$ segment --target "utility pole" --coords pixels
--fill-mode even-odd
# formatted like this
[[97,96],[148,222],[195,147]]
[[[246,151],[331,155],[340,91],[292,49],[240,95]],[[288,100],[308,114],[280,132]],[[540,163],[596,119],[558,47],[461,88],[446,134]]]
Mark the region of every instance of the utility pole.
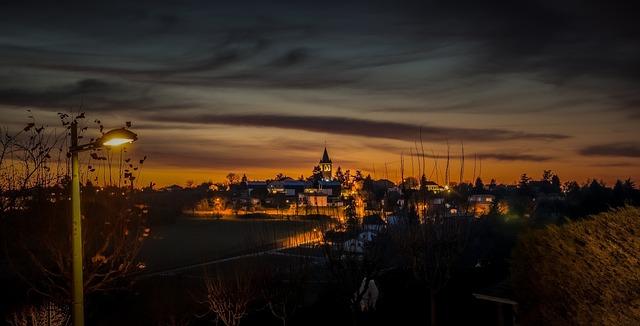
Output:
[[103,134],[101,138],[92,143],[80,145],[78,143],[77,121],[74,120],[70,126],[70,136],[71,136],[69,152],[71,153],[72,172],[71,179],[71,217],[72,233],[71,237],[72,273],[72,321],[74,326],[84,326],[84,296],[83,273],[83,253],[82,230],[80,186],[79,173],[79,152],[105,147],[107,148],[133,142],[137,139],[137,134],[123,128],[119,129],[115,129]]
[[83,283],[83,270],[82,266],[83,262],[82,226],[81,221],[80,198],[79,169],[78,146],[77,121],[71,122],[71,140],[72,172],[72,252],[72,318],[74,326],[84,326],[84,300],[83,296],[84,292]]

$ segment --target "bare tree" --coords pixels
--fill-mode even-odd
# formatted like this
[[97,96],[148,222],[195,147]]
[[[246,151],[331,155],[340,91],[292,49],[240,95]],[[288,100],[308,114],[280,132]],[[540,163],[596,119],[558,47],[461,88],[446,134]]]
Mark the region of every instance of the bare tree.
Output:
[[[42,125],[37,125],[33,119],[20,131],[11,135],[6,128],[1,138],[0,161],[0,198],[2,202],[0,221],[0,231],[4,253],[14,270],[35,292],[59,302],[68,302],[70,295],[71,263],[69,233],[69,180],[66,142],[70,116],[61,112],[62,131],[56,129],[50,130]],[[130,275],[138,270],[137,255],[143,240],[150,232],[145,223],[145,208],[134,201],[132,189],[112,187],[98,188],[88,183],[83,188],[82,198],[84,257],[84,289],[87,294],[127,286]],[[134,166],[130,162],[119,178],[126,177],[132,184]],[[88,176],[97,170],[89,164],[84,174]],[[92,152],[88,161],[100,157],[97,153]],[[84,113],[73,117],[75,121],[84,118]]]
[[[25,193],[32,189],[40,189],[60,183],[64,176],[60,171],[63,164],[61,155],[66,137],[66,133],[57,131],[47,132],[45,125],[38,125],[33,116],[29,116],[30,121],[23,128],[16,132],[12,132],[6,127],[0,127],[0,219],[9,212],[22,207],[21,201],[26,197]],[[52,157],[58,152],[57,164],[52,164]]]
[[68,306],[60,305],[50,301],[40,305],[32,305],[24,307],[20,310],[9,315],[6,321],[8,325],[15,326],[65,326],[70,325],[70,312]]
[[205,304],[209,312],[214,313],[217,321],[221,321],[225,326],[235,326],[240,325],[242,319],[248,312],[249,304],[258,296],[257,283],[255,276],[249,272],[243,272],[235,273],[235,276],[231,278],[225,278],[222,272],[218,271],[211,277],[207,271],[205,271],[204,283],[206,292],[206,297],[203,303]]

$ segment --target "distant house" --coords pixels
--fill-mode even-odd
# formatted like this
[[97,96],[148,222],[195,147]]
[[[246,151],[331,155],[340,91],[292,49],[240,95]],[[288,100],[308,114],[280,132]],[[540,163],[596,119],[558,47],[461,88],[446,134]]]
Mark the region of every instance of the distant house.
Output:
[[425,186],[427,191],[434,192],[439,192],[445,190],[442,186],[438,185],[436,182],[430,181],[426,181]]
[[183,190],[183,187],[174,184],[163,188],[160,190],[167,191],[178,191]]
[[304,193],[305,188],[307,188],[310,184],[309,182],[290,179],[286,179],[284,180],[274,181],[268,184],[269,193],[274,194],[283,194],[288,197],[297,197],[299,194]]
[[328,195],[329,196],[335,196],[337,197],[341,195],[341,183],[337,181],[328,181],[322,180],[318,182],[318,190]]
[[381,232],[379,231],[383,230],[386,224],[379,215],[369,215],[371,216],[367,216],[363,217],[363,229],[366,231]]
[[328,197],[326,194],[320,193],[305,193],[304,198],[305,202],[308,206],[315,207],[325,207],[329,206]]
[[303,200],[307,205],[311,206],[326,207],[326,206],[333,207],[342,206],[342,202],[340,197],[341,193],[341,186],[340,182],[334,181],[322,181],[322,180],[318,182],[318,187],[308,188],[304,189]]
[[248,181],[245,183],[248,190],[251,191],[262,189],[267,189],[267,183],[264,181]]
[[476,194],[469,197],[468,201],[473,211],[474,216],[478,217],[489,213],[496,199],[494,195],[488,194]]
[[364,248],[365,246],[363,241],[355,239],[351,239],[346,241],[343,243],[343,251],[353,253],[360,253],[358,254],[364,253]]
[[471,203],[493,203],[495,200],[495,196],[490,194],[474,194],[476,195],[471,195],[468,200]]

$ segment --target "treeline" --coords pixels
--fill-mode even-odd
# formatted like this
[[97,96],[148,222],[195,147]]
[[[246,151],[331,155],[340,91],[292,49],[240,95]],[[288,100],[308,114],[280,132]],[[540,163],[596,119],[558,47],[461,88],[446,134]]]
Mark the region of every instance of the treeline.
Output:
[[472,194],[490,194],[495,196],[496,210],[503,214],[518,217],[529,217],[539,225],[551,223],[561,223],[567,219],[576,219],[607,211],[613,208],[627,206],[640,206],[640,191],[632,179],[617,180],[612,187],[599,180],[593,179],[581,184],[576,181],[561,183],[560,178],[547,169],[539,180],[533,179],[524,174],[517,185],[507,185],[497,184],[493,179],[489,185],[484,185],[481,179],[477,179],[475,185],[464,184],[454,187],[455,192],[452,196],[463,202]]

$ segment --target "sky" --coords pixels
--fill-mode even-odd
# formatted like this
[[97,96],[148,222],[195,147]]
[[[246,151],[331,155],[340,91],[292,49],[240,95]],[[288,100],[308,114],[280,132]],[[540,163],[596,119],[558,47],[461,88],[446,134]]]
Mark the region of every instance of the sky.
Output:
[[537,177],[550,168],[564,180],[598,178],[610,183],[619,178],[640,179],[640,27],[637,16],[640,8],[631,1],[462,1],[325,1],[321,2],[283,1],[188,1],[28,2],[0,5],[0,126],[20,128],[31,113],[42,123],[56,126],[56,112],[86,112],[86,125],[99,118],[107,129],[130,121],[140,140],[130,147],[131,155],[147,156],[142,180],[162,185],[222,180],[228,172],[246,173],[249,179],[269,178],[281,172],[293,177],[310,174],[326,145],[334,165],[398,181],[402,154],[406,175],[420,173],[416,147],[423,152],[426,176],[442,183],[449,143],[451,181],[459,181],[463,145],[465,154],[463,179],[469,181],[481,174],[484,179],[513,184],[524,173]]

